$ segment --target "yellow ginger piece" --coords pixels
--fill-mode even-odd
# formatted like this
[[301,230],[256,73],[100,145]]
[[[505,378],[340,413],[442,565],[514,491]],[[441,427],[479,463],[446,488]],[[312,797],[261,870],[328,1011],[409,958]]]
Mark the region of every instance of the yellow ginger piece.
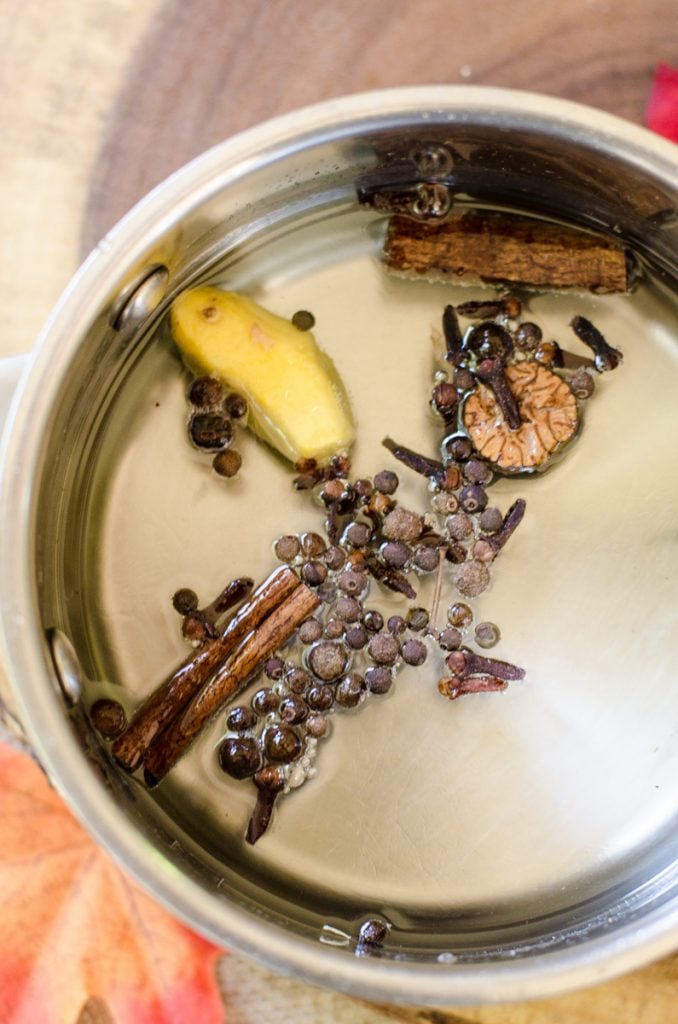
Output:
[[173,303],[171,313],[171,331],[186,364],[193,373],[214,375],[247,399],[249,407],[249,424],[263,439],[293,462],[301,458],[314,458],[321,463],[337,452],[347,450],[354,440],[355,428],[346,392],[333,363],[319,348],[312,333],[299,330],[289,321],[273,314],[246,297],[210,285],[183,292]]

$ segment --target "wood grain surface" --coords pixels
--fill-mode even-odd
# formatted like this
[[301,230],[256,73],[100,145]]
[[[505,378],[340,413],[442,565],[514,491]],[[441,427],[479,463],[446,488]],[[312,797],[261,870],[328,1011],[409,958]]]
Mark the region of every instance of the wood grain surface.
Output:
[[[487,84],[525,89],[578,100],[642,124],[653,69],[660,61],[678,62],[678,38],[675,0],[463,0],[182,0],[4,0],[0,6],[3,58],[0,64],[0,168],[3,190],[0,206],[0,297],[3,313],[0,355],[30,350],[42,321],[84,254],[140,196],[191,157],[234,132],[298,106],[346,93],[385,86],[434,83]],[[236,957],[227,957],[220,971],[229,1024],[336,1022],[340,1024],[460,1024],[670,1024],[677,1020],[678,956],[581,993],[525,1005],[434,1011],[376,1007],[274,975]],[[91,1022],[107,1020],[106,1008],[90,1003],[82,1019]]]

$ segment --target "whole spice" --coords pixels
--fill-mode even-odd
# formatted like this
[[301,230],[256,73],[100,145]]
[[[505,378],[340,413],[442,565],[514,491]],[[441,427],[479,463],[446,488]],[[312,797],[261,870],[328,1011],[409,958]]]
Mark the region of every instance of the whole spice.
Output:
[[511,427],[498,403],[496,392],[482,385],[466,400],[464,407],[464,423],[476,448],[488,461],[502,471],[508,473],[533,470],[546,464],[552,454],[573,437],[578,424],[576,401],[567,383],[549,369],[534,361],[528,361],[508,366],[504,373],[519,409],[517,427]]
[[446,344],[446,359],[451,362],[454,362],[455,358],[461,351],[463,342],[460,328],[456,312],[452,305],[447,305],[444,310],[442,320],[443,332]]
[[160,781],[188,748],[197,735],[213,715],[225,702],[238,694],[265,660],[291,637],[299,626],[318,606],[318,597],[305,584],[299,584],[289,596],[263,619],[260,625],[241,645],[227,664],[219,669],[173,721],[166,731],[156,736],[149,749],[144,762],[145,776],[150,785]]
[[384,250],[385,263],[389,269],[434,278],[451,276],[460,282],[507,283],[542,288],[566,288],[596,292],[625,292],[630,284],[625,250],[616,242],[562,226],[524,217],[480,211],[474,211],[433,223],[396,215],[391,218]]
[[582,316],[575,316],[571,321],[571,326],[576,334],[594,353],[594,365],[599,372],[609,371],[616,368],[623,359],[621,352],[609,345],[601,333],[589,320]]
[[218,452],[214,457],[212,464],[213,468],[218,475],[227,478],[231,478],[237,475],[242,465],[242,458],[236,450],[231,448],[226,451]]
[[395,442],[391,438],[387,437],[381,442],[396,458],[409,468],[422,475],[437,482],[443,479],[445,466],[437,460],[431,459]]
[[212,675],[235,650],[239,643],[282,603],[299,588],[300,582],[295,573],[287,567],[281,567],[264,581],[218,638],[208,643],[194,656],[185,662],[138,708],[126,730],[113,744],[112,753],[117,762],[128,771],[134,771],[140,766],[151,744],[176,718]]
[[490,388],[500,409],[507,426],[512,430],[518,430],[521,426],[522,421],[519,409],[503,364],[501,360],[496,358],[489,358],[482,361],[477,367],[475,372],[478,378]]
[[118,701],[107,698],[102,698],[94,702],[89,712],[92,723],[96,730],[107,739],[112,739],[120,735],[124,730],[127,724],[127,718],[124,708]]

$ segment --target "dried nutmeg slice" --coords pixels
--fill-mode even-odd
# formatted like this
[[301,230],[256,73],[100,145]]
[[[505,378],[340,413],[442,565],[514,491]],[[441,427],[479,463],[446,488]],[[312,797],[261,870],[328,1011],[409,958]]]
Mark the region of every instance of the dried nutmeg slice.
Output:
[[491,463],[504,473],[514,473],[543,467],[552,455],[573,437],[579,424],[575,397],[567,383],[546,367],[534,361],[528,361],[506,367],[505,375],[519,412],[520,425],[513,429],[507,421],[494,392],[482,382],[465,403],[463,413],[464,424],[477,450]]

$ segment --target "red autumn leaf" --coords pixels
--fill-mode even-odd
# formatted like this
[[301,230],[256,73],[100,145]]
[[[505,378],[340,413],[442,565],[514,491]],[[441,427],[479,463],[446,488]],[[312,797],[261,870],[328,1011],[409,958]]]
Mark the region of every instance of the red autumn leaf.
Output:
[[678,142],[678,69],[662,63],[657,67],[647,107],[646,119],[648,127],[674,142]]
[[89,997],[101,999],[117,1024],[220,1024],[224,1015],[214,976],[215,961],[221,951],[183,926],[128,880],[71,815],[32,759],[0,742],[0,921],[0,1024],[74,1024]]

